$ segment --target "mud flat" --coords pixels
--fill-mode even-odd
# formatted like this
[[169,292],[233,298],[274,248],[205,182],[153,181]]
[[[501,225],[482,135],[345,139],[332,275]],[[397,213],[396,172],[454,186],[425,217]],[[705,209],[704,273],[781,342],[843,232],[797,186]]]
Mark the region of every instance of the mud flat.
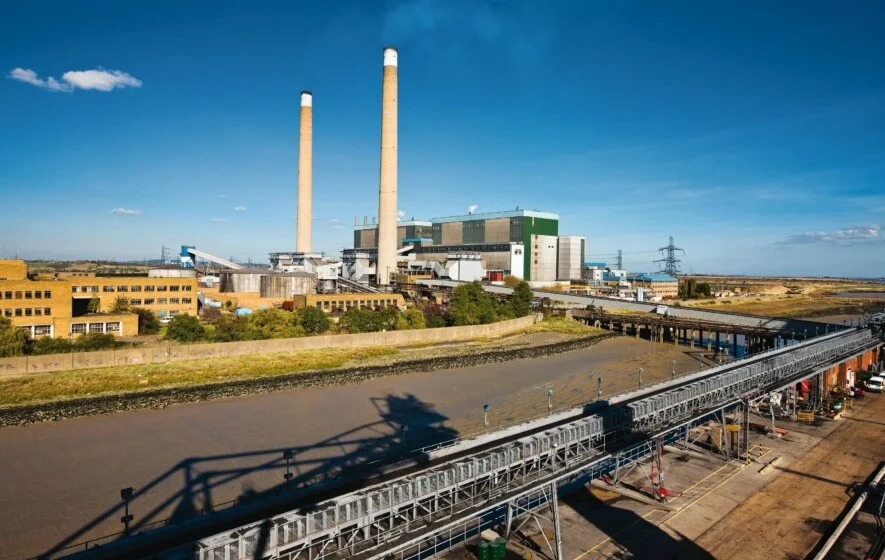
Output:
[[130,507],[137,525],[171,517],[183,518],[204,507],[267,490],[284,481],[283,450],[294,449],[293,471],[296,483],[369,462],[398,455],[424,441],[440,441],[480,429],[483,403],[492,406],[491,426],[544,413],[547,409],[547,387],[554,389],[553,404],[557,408],[590,400],[596,395],[598,372],[602,371],[604,395],[636,386],[638,367],[644,367],[644,384],[669,377],[674,359],[679,372],[697,371],[699,362],[675,346],[617,336],[584,349],[528,359],[375,378],[358,383],[280,391],[182,404],[159,410],[144,409],[0,429],[0,456],[6,458],[0,489],[0,559],[21,558],[41,553],[61,543],[68,544],[119,531],[119,489],[133,485],[137,494]]

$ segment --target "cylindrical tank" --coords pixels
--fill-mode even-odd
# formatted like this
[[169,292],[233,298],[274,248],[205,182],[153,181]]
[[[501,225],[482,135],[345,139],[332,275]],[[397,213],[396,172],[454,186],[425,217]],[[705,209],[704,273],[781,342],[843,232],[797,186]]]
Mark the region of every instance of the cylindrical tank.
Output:
[[260,293],[262,298],[281,298],[288,299],[295,295],[300,295],[313,294],[315,290],[316,277],[313,273],[297,272],[286,273],[268,274],[262,277],[260,283]]
[[477,547],[478,557],[479,560],[491,560],[490,555],[490,550],[489,543],[483,540],[479,542]]
[[491,542],[492,560],[504,560],[506,556],[506,540],[500,537]]
[[271,272],[267,269],[263,269],[253,268],[251,269],[229,270],[220,272],[220,290],[222,293],[243,292],[253,292],[258,293],[261,289],[261,277]]
[[197,274],[197,271],[193,269],[177,268],[157,268],[148,270],[148,277],[153,278],[196,278]]

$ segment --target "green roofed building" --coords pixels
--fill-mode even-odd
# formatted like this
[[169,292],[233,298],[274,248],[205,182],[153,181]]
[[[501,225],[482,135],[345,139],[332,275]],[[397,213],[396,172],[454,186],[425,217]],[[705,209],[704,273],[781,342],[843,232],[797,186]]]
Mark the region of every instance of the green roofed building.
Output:
[[[557,280],[558,257],[559,216],[554,213],[518,209],[512,211],[481,213],[433,218],[428,221],[407,221],[398,223],[399,246],[413,245],[418,258],[434,258],[441,254],[462,251],[474,251],[483,254],[486,269],[502,269],[507,274],[512,274],[531,280]],[[354,249],[371,249],[376,247],[377,224],[355,225]],[[520,255],[516,251],[521,252],[523,268],[520,272],[512,263],[513,255]]]

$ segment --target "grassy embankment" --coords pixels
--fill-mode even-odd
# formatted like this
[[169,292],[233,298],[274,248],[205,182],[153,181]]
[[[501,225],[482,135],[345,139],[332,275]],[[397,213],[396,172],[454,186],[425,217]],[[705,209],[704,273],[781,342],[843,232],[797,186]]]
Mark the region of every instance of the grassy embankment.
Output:
[[302,351],[293,353],[273,354],[186,361],[160,364],[135,365],[39,374],[0,380],[0,405],[12,405],[127,392],[149,389],[190,386],[215,382],[269,377],[284,374],[339,368],[352,363],[363,363],[370,360],[396,355],[399,351],[390,347],[372,347],[357,349],[346,348]]
[[856,298],[842,298],[833,296],[838,291],[849,291],[857,286],[846,286],[839,290],[816,290],[800,295],[764,295],[760,297],[728,298],[721,300],[703,300],[682,303],[695,307],[714,309],[733,312],[778,317],[805,318],[833,315],[857,315],[866,312],[879,311],[885,304],[883,300],[867,300]]
[[588,326],[582,323],[569,319],[553,316],[548,316],[544,321],[534,324],[520,332],[527,334],[550,332],[579,336],[599,335],[607,333],[607,331],[593,327]]
[[[217,358],[158,364],[136,365],[37,374],[0,380],[0,406],[19,405],[91,396],[125,393],[148,389],[192,386],[216,382],[263,378],[286,374],[330,370],[352,365],[375,365],[433,356],[460,355],[466,352],[463,344],[452,345],[438,344],[438,351],[414,353],[417,349],[430,347],[434,344],[414,344],[396,348],[388,346],[364,348],[340,348],[226,358]],[[606,332],[569,320],[553,317],[509,336],[491,339],[479,338],[472,340],[470,352],[480,352],[508,346],[531,345],[531,340],[519,336],[550,332],[564,334],[565,338],[602,334]]]

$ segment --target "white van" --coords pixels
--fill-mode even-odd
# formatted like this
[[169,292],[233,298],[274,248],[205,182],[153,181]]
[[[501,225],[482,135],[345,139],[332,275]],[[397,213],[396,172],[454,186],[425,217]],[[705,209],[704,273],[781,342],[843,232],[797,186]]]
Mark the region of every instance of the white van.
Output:
[[866,391],[881,393],[883,390],[883,382],[885,382],[885,378],[881,376],[873,376],[866,382],[865,387]]

